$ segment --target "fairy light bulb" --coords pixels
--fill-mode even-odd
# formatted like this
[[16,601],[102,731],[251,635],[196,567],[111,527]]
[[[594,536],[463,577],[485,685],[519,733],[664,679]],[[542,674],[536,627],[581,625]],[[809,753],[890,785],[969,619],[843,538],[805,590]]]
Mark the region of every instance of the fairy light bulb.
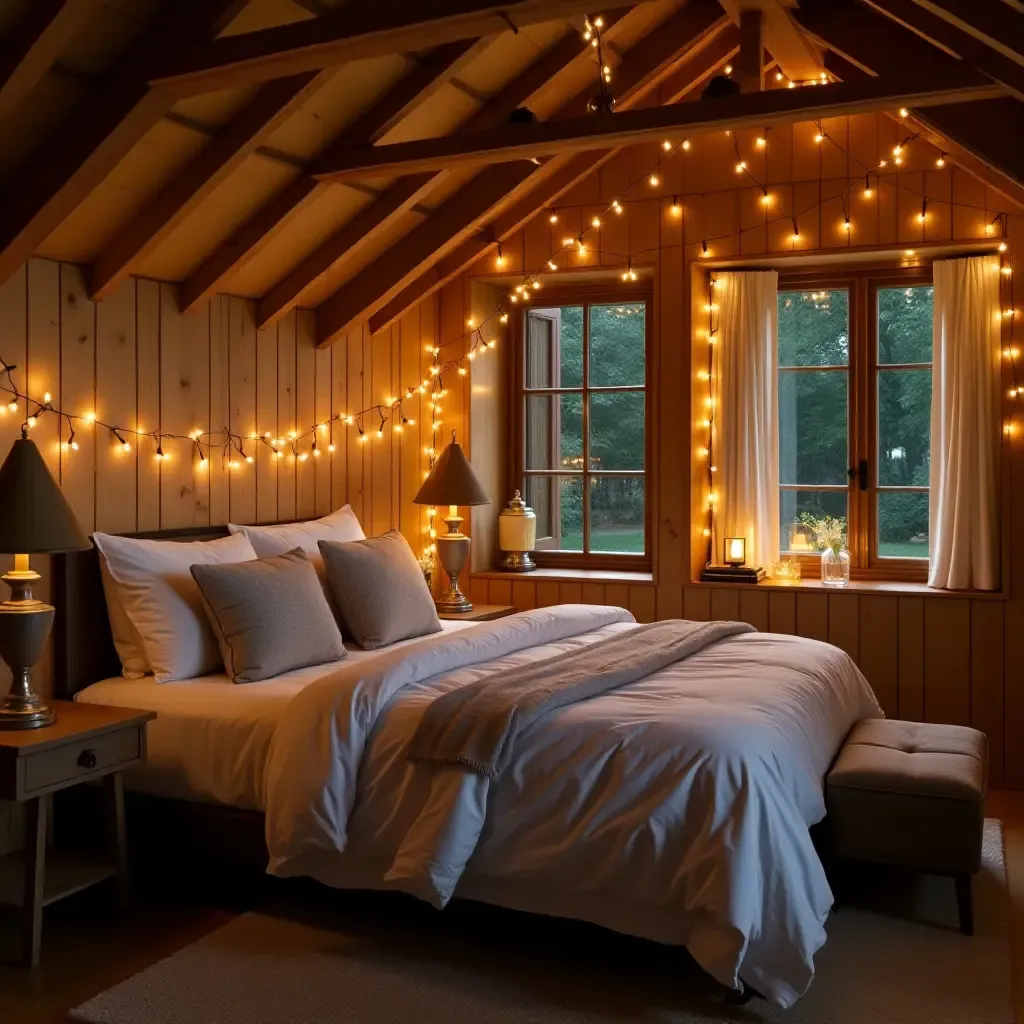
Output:
[[49,404],[52,399],[51,393],[47,391],[44,394],[43,399],[44,403]]
[[[1001,241],[997,248],[1000,253],[1003,253],[1007,251],[1008,247],[1007,243],[1005,241]],[[15,403],[11,403],[13,407]]]
[[672,144],[668,139],[662,141],[662,149],[666,152],[670,152],[672,148]]
[[549,223],[554,224],[558,222],[558,215],[553,212],[549,214],[548,220],[549,218]]
[[672,216],[678,219],[682,214],[682,208],[679,202],[678,196],[673,196],[672,203],[669,209]]
[[762,206],[767,207],[772,204],[772,195],[766,191],[764,191],[760,199]]
[[938,157],[935,162],[936,168],[943,168],[946,162],[944,153],[940,153]]
[[726,76],[730,76],[733,72],[733,67],[731,64],[727,64],[723,70]]
[[497,249],[497,254],[495,260],[495,265],[498,269],[502,269],[505,266],[506,260],[503,254],[501,243],[499,241]]
[[747,168],[747,162],[741,159],[735,166],[736,173],[743,173]]
[[657,187],[660,183],[660,176],[656,173],[651,173],[648,178],[648,183],[650,187]]
[[594,216],[591,221],[592,227],[596,228],[600,228],[602,223],[599,216]]
[[466,322],[468,328],[472,329],[476,327],[476,321],[474,317],[469,317]]
[[38,422],[36,416],[29,416],[26,421],[29,428],[34,428]]
[[711,254],[706,241],[702,241],[701,246],[701,250],[699,254],[700,258],[709,258]]
[[504,325],[508,323],[509,316],[507,312],[502,312],[499,318],[499,322]]
[[8,404],[7,407],[10,412],[15,413],[18,411],[18,405],[17,401],[12,399]]
[[824,133],[820,130],[815,134],[814,139],[815,143],[819,144],[823,142],[825,137]]
[[548,268],[553,271],[557,271],[558,267],[554,260],[549,260],[547,264]]
[[681,142],[681,148],[685,151],[689,151],[691,148],[691,141],[687,138]]
[[909,115],[909,110],[902,106],[899,110],[899,115],[901,119],[906,119]]
[[1008,265],[1005,265],[1000,268],[1000,271],[1004,276],[1008,276],[1012,275],[1012,267]]

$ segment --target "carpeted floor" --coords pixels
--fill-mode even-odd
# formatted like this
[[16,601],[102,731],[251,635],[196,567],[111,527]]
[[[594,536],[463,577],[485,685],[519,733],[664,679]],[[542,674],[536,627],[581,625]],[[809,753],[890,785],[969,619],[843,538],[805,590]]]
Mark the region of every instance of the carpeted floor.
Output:
[[289,905],[243,915],[220,930],[94,998],[73,1012],[72,1019],[90,1024],[504,1024],[756,1024],[964,1024],[1012,1024],[1007,886],[1000,825],[987,822],[983,871],[975,880],[976,936],[966,938],[958,933],[952,881],[878,869],[851,878],[848,904],[829,919],[829,941],[817,960],[817,976],[808,994],[788,1012],[755,1000],[742,1009],[724,1005],[720,990],[682,952],[579,925],[465,905],[439,915],[415,902],[373,894],[355,899],[325,898],[315,913]]

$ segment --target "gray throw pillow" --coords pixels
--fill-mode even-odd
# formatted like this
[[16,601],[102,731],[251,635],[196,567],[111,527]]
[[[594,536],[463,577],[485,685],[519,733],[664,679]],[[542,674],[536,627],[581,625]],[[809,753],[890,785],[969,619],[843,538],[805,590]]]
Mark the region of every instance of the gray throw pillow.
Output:
[[392,531],[380,537],[351,542],[318,541],[325,565],[327,577],[347,630],[364,649],[375,649],[406,639],[440,631],[441,627],[433,600],[416,557],[399,531]]
[[231,564],[191,566],[191,572],[200,590],[206,614],[219,643],[227,673],[238,684],[267,679],[298,668],[340,660],[346,655],[342,638],[315,571],[306,554],[299,548],[280,555]]

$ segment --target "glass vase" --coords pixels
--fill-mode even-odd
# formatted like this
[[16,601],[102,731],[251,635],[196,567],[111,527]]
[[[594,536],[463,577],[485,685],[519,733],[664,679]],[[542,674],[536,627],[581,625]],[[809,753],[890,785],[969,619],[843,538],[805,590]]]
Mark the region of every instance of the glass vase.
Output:
[[824,586],[841,587],[847,587],[850,581],[850,554],[845,550],[835,550],[827,547],[821,554],[821,580]]

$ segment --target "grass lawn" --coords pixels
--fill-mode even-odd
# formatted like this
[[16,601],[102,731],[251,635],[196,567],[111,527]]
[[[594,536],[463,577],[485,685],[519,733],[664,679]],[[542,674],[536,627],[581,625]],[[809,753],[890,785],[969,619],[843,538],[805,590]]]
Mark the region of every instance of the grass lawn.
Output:
[[897,542],[879,543],[879,555],[883,557],[928,559],[928,545],[924,543]]
[[[644,553],[644,532],[642,528],[630,529],[613,529],[591,529],[591,550],[602,553]],[[582,551],[582,530],[569,533],[563,533],[561,550],[570,551]]]

